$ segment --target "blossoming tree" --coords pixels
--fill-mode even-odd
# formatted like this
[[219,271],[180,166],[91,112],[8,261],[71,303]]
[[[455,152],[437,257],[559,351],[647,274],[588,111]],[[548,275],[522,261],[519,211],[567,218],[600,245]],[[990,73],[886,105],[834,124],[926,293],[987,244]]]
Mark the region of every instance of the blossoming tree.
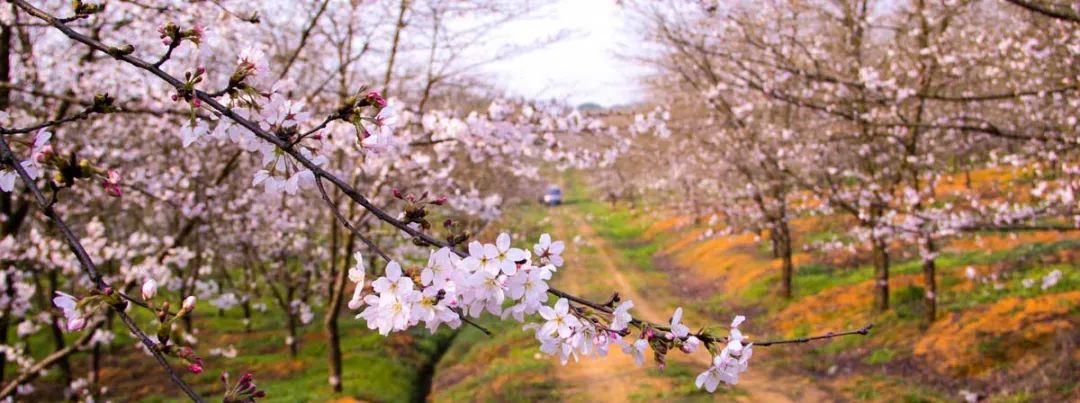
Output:
[[[691,330],[677,308],[667,323],[650,323],[633,317],[633,302],[614,298],[601,302],[563,292],[548,283],[564,266],[562,242],[543,234],[535,245],[501,234],[491,242],[474,239],[479,228],[496,216],[504,198],[527,198],[541,167],[592,168],[610,165],[632,145],[627,131],[560,105],[488,99],[445,83],[467,84],[457,44],[438,32],[461,27],[444,22],[455,15],[498,21],[519,11],[481,2],[452,7],[440,2],[416,4],[404,0],[391,8],[353,2],[270,2],[248,9],[216,2],[74,2],[65,5],[14,0],[3,11],[0,38],[0,164],[1,252],[5,296],[0,333],[6,337],[11,318],[20,317],[19,334],[36,333],[43,325],[54,334],[55,352],[37,360],[5,344],[3,358],[18,361],[21,372],[4,380],[3,397],[22,391],[45,367],[65,367],[69,356],[91,347],[95,363],[111,340],[116,317],[177,388],[196,402],[204,399],[172,365],[179,362],[194,375],[217,366],[198,351],[196,306],[208,303],[222,311],[240,305],[248,318],[267,292],[288,320],[290,352],[298,351],[297,328],[314,320],[314,308],[324,307],[332,388],[341,390],[341,352],[336,322],[342,304],[382,335],[422,325],[431,330],[470,325],[483,315],[525,323],[543,351],[567,363],[572,358],[605,356],[613,345],[643,364],[647,352],[663,367],[668,352],[706,350],[713,362],[696,380],[696,385],[713,392],[721,382],[733,384],[746,369],[754,348],[866,333],[871,327],[798,339],[753,342],[738,331],[742,315],[720,330]],[[234,383],[222,372],[226,401],[250,401],[264,396],[248,373]],[[640,118],[631,131],[668,135],[662,119]],[[403,31],[414,22],[433,38],[417,47]],[[365,87],[357,80],[373,70],[383,75],[381,90]],[[74,344],[66,344],[62,332],[85,332]],[[64,369],[75,393],[84,383]],[[462,32],[483,33],[487,23]],[[420,86],[407,79],[420,70]],[[310,16],[299,26],[292,15]]]

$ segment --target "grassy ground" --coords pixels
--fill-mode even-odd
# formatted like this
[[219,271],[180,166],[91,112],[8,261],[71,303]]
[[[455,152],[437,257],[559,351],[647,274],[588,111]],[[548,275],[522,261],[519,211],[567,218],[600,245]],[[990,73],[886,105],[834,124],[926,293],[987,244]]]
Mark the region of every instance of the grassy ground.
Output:
[[[779,277],[776,262],[772,261],[766,245],[752,235],[705,237],[708,218],[696,220],[643,209],[612,208],[605,204],[587,203],[580,207],[590,213],[594,227],[619,250],[625,260],[643,272],[641,278],[658,280],[653,284],[670,284],[668,293],[657,289],[655,296],[675,295],[704,302],[693,305],[688,320],[726,322],[734,311],[749,313],[751,334],[758,339],[807,334],[858,327],[869,322],[876,324],[873,337],[851,338],[794,348],[784,353],[754,354],[761,364],[780,372],[799,371],[848,398],[870,400],[945,401],[957,399],[960,388],[974,390],[1001,401],[1034,401],[1077,396],[1078,325],[1080,321],[1080,278],[1075,251],[1080,239],[1071,234],[1039,233],[1017,235],[985,234],[950,241],[939,259],[939,319],[928,327],[923,321],[923,290],[920,263],[912,251],[897,249],[892,274],[892,310],[877,315],[871,311],[873,271],[868,264],[836,265],[836,255],[803,253],[796,257],[798,272],[794,282],[796,296],[789,301],[778,297]],[[1064,277],[1054,286],[1043,291],[1040,286],[1042,276],[1059,269]],[[829,238],[810,227],[803,237]],[[968,267],[974,268],[979,278],[970,281],[964,274]],[[1023,283],[1034,279],[1034,287]]]
[[[185,374],[184,378],[195,386],[205,396],[220,396],[222,391],[218,377],[221,371],[227,371],[235,377],[249,371],[254,373],[259,387],[267,392],[267,401],[292,402],[324,401],[334,399],[396,402],[417,400],[417,385],[424,382],[422,368],[440,353],[440,343],[448,342],[453,333],[443,332],[433,335],[422,329],[387,338],[368,330],[363,322],[346,315],[340,319],[343,357],[343,393],[333,394],[328,384],[327,356],[320,316],[302,330],[298,358],[290,359],[285,341],[284,318],[272,310],[254,317],[252,333],[245,333],[238,312],[226,312],[225,316],[218,316],[216,311],[206,309],[197,311],[196,325],[203,332],[198,336],[206,346],[234,346],[238,353],[236,358],[210,357],[206,348],[198,349],[208,363],[206,371],[199,375]],[[136,352],[122,349],[116,358],[106,361],[102,384],[112,388],[107,395],[149,402],[182,400],[168,384],[163,384],[155,363]],[[134,341],[122,340],[118,345],[130,345]]]
[[[756,350],[753,370],[791,390],[770,391],[761,383],[723,389],[718,396],[704,394],[693,387],[693,379],[704,366],[694,361],[672,360],[664,373],[648,368],[632,374],[643,386],[632,389],[626,401],[761,400],[770,393],[792,400],[840,399],[878,401],[955,401],[961,388],[991,395],[991,401],[1077,400],[1080,368],[1080,269],[1080,236],[1054,233],[984,234],[946,241],[939,259],[939,319],[929,326],[923,323],[921,267],[913,252],[897,245],[892,273],[892,309],[882,314],[871,311],[873,269],[864,261],[849,258],[850,252],[801,252],[796,255],[795,298],[778,298],[779,274],[766,244],[752,234],[708,237],[708,217],[685,217],[645,207],[613,206],[591,199],[582,183],[571,177],[565,186],[568,204],[554,210],[531,204],[507,209],[504,221],[492,227],[512,229],[515,240],[533,241],[545,231],[567,242],[574,261],[555,277],[558,285],[600,300],[617,290],[632,291],[651,303],[662,317],[681,304],[687,311],[685,321],[694,324],[726,324],[736,312],[750,316],[745,330],[754,340],[796,336],[875,324],[873,335],[787,348]],[[302,330],[300,358],[288,358],[284,317],[267,301],[270,311],[255,314],[252,333],[243,332],[238,308],[219,316],[216,310],[200,306],[196,320],[203,346],[234,346],[238,358],[209,357],[206,373],[184,376],[208,396],[221,396],[218,376],[223,369],[235,375],[251,370],[271,401],[414,401],[424,398],[422,385],[430,379],[434,401],[552,401],[582,399],[592,381],[569,381],[566,368],[538,351],[537,343],[515,322],[481,321],[495,333],[489,337],[472,328],[431,336],[423,329],[386,338],[367,330],[362,322],[343,314],[344,393],[333,395],[327,383],[326,358],[320,315]],[[167,384],[162,384],[156,364],[130,347],[135,342],[120,333],[117,351],[103,361],[102,383],[112,388],[104,396],[146,401],[169,401],[179,399]],[[798,220],[799,244],[834,238],[843,226],[841,219],[819,218]],[[56,400],[60,393],[55,370],[37,384],[39,400]],[[51,341],[44,335],[27,340],[31,352],[51,350]],[[1064,276],[1052,289],[1040,289],[1041,277],[1056,269]],[[613,284],[598,268],[615,265],[625,284]],[[74,363],[77,377],[88,370],[84,353]],[[585,226],[593,239],[573,239]],[[974,281],[965,276],[969,266],[978,274]],[[423,369],[435,365],[432,380]],[[149,324],[149,316],[139,315],[140,323]]]

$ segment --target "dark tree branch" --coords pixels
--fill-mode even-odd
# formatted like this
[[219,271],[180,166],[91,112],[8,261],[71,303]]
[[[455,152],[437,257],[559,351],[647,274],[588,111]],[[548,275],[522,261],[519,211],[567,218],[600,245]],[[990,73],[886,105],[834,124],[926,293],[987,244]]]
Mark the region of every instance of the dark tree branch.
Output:
[[1024,0],[1004,0],[1007,2],[1025,9],[1032,12],[1048,17],[1074,23],[1080,23],[1080,16],[1046,7],[1036,3]]

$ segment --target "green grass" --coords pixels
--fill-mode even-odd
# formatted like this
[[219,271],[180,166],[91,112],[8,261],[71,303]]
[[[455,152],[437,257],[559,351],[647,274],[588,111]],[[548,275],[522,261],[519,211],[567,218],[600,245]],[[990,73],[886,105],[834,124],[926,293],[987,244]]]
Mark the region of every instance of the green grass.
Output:
[[545,355],[538,356],[538,347],[532,335],[522,330],[517,322],[509,321],[487,320],[482,323],[494,333],[491,337],[473,329],[466,329],[460,333],[436,369],[436,384],[444,387],[435,390],[434,399],[438,401],[531,401],[556,400],[556,387],[553,372],[556,361]]
[[[244,333],[241,310],[238,306],[219,316],[218,310],[207,303],[200,303],[195,312],[195,326],[199,331],[199,344],[192,347],[205,361],[205,371],[200,374],[182,373],[183,378],[210,401],[219,400],[222,392],[218,377],[224,370],[232,374],[234,379],[245,372],[253,371],[259,387],[267,392],[269,402],[295,402],[324,401],[328,398],[346,396],[375,401],[410,401],[416,399],[423,375],[420,370],[441,353],[440,343],[445,343],[453,333],[446,330],[432,336],[424,328],[390,339],[368,330],[364,322],[344,313],[339,320],[343,358],[343,393],[333,394],[328,384],[328,364],[321,312],[316,311],[316,318],[300,331],[301,348],[295,361],[289,358],[285,340],[287,334],[284,317],[271,301],[265,300],[269,309],[265,313],[253,312],[252,335],[239,337],[231,344],[239,353],[236,358],[209,356],[209,349],[213,347],[228,347],[229,343],[220,343],[219,338]],[[147,380],[163,382],[163,372],[149,357],[128,347],[137,342],[114,320],[116,353],[106,353],[113,357],[103,368],[114,371],[126,365],[133,371],[143,371]],[[39,357],[53,350],[53,343],[48,331],[43,331],[25,340],[34,356]],[[105,398],[129,397],[141,387],[128,381],[125,386],[111,384],[107,377],[104,384],[112,389]],[[133,308],[128,311],[144,330],[152,334],[156,329],[156,323],[145,309]],[[138,400],[147,402],[183,401],[178,391],[167,387],[168,395],[145,395]],[[38,390],[50,390],[58,386],[60,371],[52,370],[38,381]],[[72,357],[76,377],[84,376],[88,354],[80,353]],[[163,292],[158,299],[179,300],[177,296]],[[65,339],[70,342],[82,334],[66,334]],[[17,369],[9,362],[7,374],[15,373]],[[178,359],[169,359],[178,366]]]

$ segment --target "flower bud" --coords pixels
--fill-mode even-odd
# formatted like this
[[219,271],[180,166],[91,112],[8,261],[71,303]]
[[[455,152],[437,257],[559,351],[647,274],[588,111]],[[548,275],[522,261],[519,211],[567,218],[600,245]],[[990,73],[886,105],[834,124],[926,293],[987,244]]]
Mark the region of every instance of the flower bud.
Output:
[[74,318],[68,321],[67,326],[68,331],[71,332],[81,331],[86,325],[86,318],[79,316],[81,317]]
[[181,310],[185,312],[189,312],[193,310],[198,299],[193,295],[184,299],[182,305]]
[[367,99],[370,104],[380,109],[386,107],[387,103],[385,99],[381,95],[378,91],[370,91],[367,95]]
[[146,301],[152,300],[156,295],[157,289],[157,285],[156,281],[152,279],[148,279],[143,285],[141,290],[142,294],[142,298]]
[[195,374],[199,374],[203,372],[203,368],[200,364],[196,363],[195,363],[188,365],[188,370]]

